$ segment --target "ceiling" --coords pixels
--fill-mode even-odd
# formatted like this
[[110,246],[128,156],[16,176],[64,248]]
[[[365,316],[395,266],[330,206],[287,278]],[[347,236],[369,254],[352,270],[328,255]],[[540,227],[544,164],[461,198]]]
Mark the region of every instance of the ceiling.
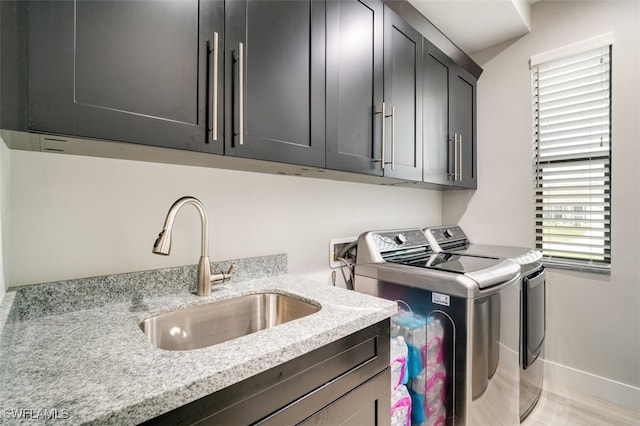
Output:
[[417,9],[434,25],[439,29],[461,49],[468,54],[475,52],[525,34],[530,31],[530,6],[541,0],[408,0]]

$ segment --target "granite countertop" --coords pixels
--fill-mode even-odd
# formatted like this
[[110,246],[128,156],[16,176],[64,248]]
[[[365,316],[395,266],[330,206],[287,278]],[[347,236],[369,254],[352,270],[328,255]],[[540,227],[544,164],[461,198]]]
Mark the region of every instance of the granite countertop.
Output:
[[[152,418],[311,351],[387,318],[397,312],[395,303],[286,274],[286,255],[237,260],[238,265],[231,282],[212,287],[211,297],[199,297],[192,294],[195,286],[195,266],[26,286],[6,295],[0,306],[0,410],[1,422],[19,422],[16,417],[32,424],[34,419],[66,424],[134,424]],[[313,301],[321,305],[319,312],[297,320],[206,348],[181,352],[161,350],[152,346],[137,325],[140,321],[153,315],[189,305],[205,303],[267,290]],[[221,262],[213,267],[225,271],[230,262]]]

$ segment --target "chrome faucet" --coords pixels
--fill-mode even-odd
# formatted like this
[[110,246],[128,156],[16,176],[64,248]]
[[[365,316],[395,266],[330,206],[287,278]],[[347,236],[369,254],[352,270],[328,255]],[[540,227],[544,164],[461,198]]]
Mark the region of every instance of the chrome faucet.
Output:
[[201,201],[194,197],[186,196],[175,201],[168,211],[163,228],[153,246],[152,252],[156,254],[165,255],[169,255],[171,246],[171,234],[175,218],[180,208],[186,204],[191,204],[198,210],[201,220],[202,227],[201,238],[201,255],[198,263],[197,292],[197,296],[209,296],[211,292],[211,284],[219,284],[230,280],[235,264],[232,264],[230,268],[227,272],[211,273],[211,269],[208,251],[208,218],[206,210]]

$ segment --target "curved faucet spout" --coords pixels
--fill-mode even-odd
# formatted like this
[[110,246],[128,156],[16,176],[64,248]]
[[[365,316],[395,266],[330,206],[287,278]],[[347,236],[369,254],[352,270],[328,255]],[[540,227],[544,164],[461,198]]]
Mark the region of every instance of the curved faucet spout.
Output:
[[171,247],[171,235],[176,215],[180,208],[186,204],[191,204],[198,210],[201,220],[202,227],[201,232],[201,254],[198,265],[197,292],[198,296],[209,296],[211,291],[211,284],[223,283],[230,280],[234,265],[226,272],[221,272],[211,275],[211,266],[208,254],[209,250],[208,229],[208,218],[206,210],[203,204],[197,198],[190,196],[186,196],[177,200],[170,208],[165,219],[163,229],[158,236],[151,251],[156,254],[169,255]]
[[165,255],[169,255],[171,247],[171,234],[176,216],[181,207],[187,204],[191,204],[197,209],[201,219],[202,230],[201,233],[201,257],[208,257],[208,216],[205,207],[201,201],[194,197],[190,196],[184,196],[174,202],[170,208],[165,219],[163,229],[156,240],[153,247],[153,253]]

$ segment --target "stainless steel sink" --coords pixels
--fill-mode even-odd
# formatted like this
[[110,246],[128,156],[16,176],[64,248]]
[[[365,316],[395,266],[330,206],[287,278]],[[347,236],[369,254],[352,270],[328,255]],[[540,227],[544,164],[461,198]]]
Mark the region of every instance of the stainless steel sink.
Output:
[[217,302],[194,306],[162,314],[144,320],[139,325],[150,341],[156,348],[175,351],[191,350],[207,347],[307,316],[320,310],[320,306],[285,295],[274,293],[260,293],[241,296]]

